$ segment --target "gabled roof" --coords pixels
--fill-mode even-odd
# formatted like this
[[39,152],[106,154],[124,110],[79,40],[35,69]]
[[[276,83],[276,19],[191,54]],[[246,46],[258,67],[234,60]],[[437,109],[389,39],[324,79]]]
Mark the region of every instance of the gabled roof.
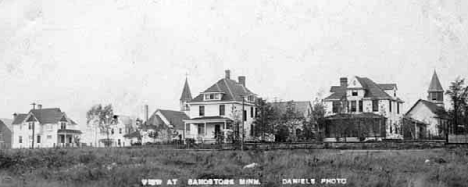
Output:
[[280,114],[282,114],[286,111],[288,103],[291,102],[292,102],[296,111],[302,114],[308,114],[309,107],[310,108],[312,108],[311,102],[309,101],[287,101],[283,102],[272,102],[271,105],[277,109]]
[[17,124],[21,124],[29,115],[31,115],[28,120],[36,120],[40,122],[38,123],[45,124],[52,123],[56,123],[60,121],[65,119],[69,121],[71,122],[69,123],[76,125],[77,123],[66,116],[67,115],[58,108],[45,108],[43,109],[33,109],[27,114],[17,114],[16,118],[13,121],[13,125]]
[[172,126],[173,125],[175,129],[181,130],[184,129],[184,120],[190,119],[185,113],[180,111],[166,110],[159,110],[165,119],[166,118]]
[[14,120],[13,119],[12,125],[19,124],[20,124],[24,121],[28,114],[17,114],[17,115]]
[[[203,92],[201,93],[214,92],[219,92],[224,93],[221,99],[221,101],[238,101],[242,102],[242,97],[240,96],[255,95],[254,93],[247,88],[241,84],[231,79],[226,78],[222,78],[224,79],[221,79]],[[200,94],[191,101],[193,102],[203,102],[203,94]]]
[[405,116],[409,115],[410,112],[420,103],[427,107],[432,113],[436,115],[440,118],[447,118],[448,116],[448,115],[444,107],[439,106],[436,104],[432,102],[426,100],[420,99],[406,112]]
[[444,91],[442,87],[436,72],[434,71],[431,81],[428,91],[431,92],[438,92],[442,91],[442,92]]
[[[385,92],[385,89],[392,88],[393,86],[396,87],[396,84],[378,84],[366,77],[360,77],[356,76],[357,79],[360,83],[365,91],[365,93],[364,97],[367,98],[389,99],[393,99],[389,94]],[[330,99],[332,100],[337,99],[341,99],[345,97],[347,88],[342,86],[332,86],[330,90],[333,93],[325,99],[327,100]],[[379,85],[381,85],[386,88],[384,88],[380,87]]]
[[58,108],[47,108],[45,109],[33,109],[30,111],[34,116],[41,124],[56,123],[60,121],[65,114]]
[[0,119],[0,123],[3,123],[8,129],[12,130],[12,124],[13,120],[12,119],[8,119],[2,118]]
[[182,93],[180,99],[182,101],[188,101],[192,100],[192,97],[190,89],[188,84],[188,80],[186,79]]
[[397,89],[397,85],[393,83],[389,83],[391,84],[378,84],[378,86],[384,90],[392,90]]
[[[184,120],[190,119],[184,112],[178,111],[169,110],[165,110],[157,109],[151,116],[142,128],[143,129],[155,129],[158,127],[162,127],[162,125],[166,126],[173,125],[174,129],[180,130],[184,129]],[[159,111],[162,116],[162,117],[166,119],[170,124],[166,124],[162,118],[158,115],[157,114]]]

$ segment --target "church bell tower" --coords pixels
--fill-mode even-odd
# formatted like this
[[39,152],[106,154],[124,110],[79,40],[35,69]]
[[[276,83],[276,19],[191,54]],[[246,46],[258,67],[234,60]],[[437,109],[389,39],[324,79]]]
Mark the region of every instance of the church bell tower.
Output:
[[444,90],[442,87],[437,74],[435,70],[434,72],[431,81],[428,91],[428,101],[435,103],[437,106],[444,107]]

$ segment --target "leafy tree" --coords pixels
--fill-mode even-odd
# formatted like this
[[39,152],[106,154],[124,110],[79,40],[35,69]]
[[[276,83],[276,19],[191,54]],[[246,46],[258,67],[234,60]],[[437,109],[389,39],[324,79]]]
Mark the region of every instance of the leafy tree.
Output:
[[256,107],[258,110],[258,114],[256,114],[254,121],[254,135],[257,137],[261,137],[261,140],[264,141],[266,140],[265,136],[268,134],[273,134],[274,132],[274,124],[275,124],[278,117],[278,111],[273,107],[271,103],[268,103],[265,99],[259,98],[257,102],[256,103]]
[[113,121],[113,108],[111,104],[109,104],[103,107],[101,104],[97,104],[87,111],[87,123],[93,122],[94,124],[97,123],[97,125],[101,132],[107,133],[106,134],[107,140],[102,141],[104,143],[106,147],[111,146],[112,142],[110,138],[110,133],[111,125]]
[[451,119],[450,120],[453,125],[453,129],[456,134],[462,133],[462,129],[459,128],[459,125],[463,124],[464,122],[465,126],[465,130],[467,127],[467,122],[468,124],[467,115],[467,108],[468,90],[468,86],[464,86],[464,82],[465,80],[458,77],[455,81],[450,84],[449,90],[447,90],[445,94],[449,96],[451,100],[452,105],[452,109],[448,112]]

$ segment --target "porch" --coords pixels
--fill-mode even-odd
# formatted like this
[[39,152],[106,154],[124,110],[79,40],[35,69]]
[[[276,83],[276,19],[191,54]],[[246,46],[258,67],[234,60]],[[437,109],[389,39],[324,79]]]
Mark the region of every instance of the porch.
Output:
[[79,137],[82,133],[82,132],[78,130],[68,129],[59,129],[57,132],[57,147],[78,147],[79,145]]
[[194,139],[195,143],[212,144],[221,141],[224,143],[227,143],[229,134],[228,133],[229,129],[231,129],[232,120],[224,117],[217,116],[215,117],[207,117],[195,118],[187,120],[184,120],[184,131],[183,135],[185,144],[186,139]]
[[332,142],[346,142],[375,141],[380,141],[386,137],[386,119],[384,116],[372,113],[361,113],[357,114],[338,114],[330,116],[325,117],[324,126],[320,127],[324,137],[323,141]]

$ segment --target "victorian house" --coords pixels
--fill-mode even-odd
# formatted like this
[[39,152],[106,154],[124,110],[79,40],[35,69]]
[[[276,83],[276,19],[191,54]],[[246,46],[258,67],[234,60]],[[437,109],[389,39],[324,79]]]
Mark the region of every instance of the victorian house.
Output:
[[198,143],[213,143],[222,139],[222,141],[228,141],[233,134],[243,135],[245,141],[253,139],[253,123],[257,109],[255,108],[256,95],[246,87],[246,76],[239,76],[237,81],[231,79],[231,74],[230,70],[225,70],[225,76],[194,98],[189,97],[188,93],[183,93],[181,99],[181,109],[188,114],[190,119],[184,120],[184,124],[183,139],[193,139]]
[[429,87],[427,91],[427,100],[420,99],[406,112],[404,120],[405,120],[404,127],[404,139],[415,139],[438,138],[443,139],[446,135],[445,129],[449,128],[448,122],[449,122],[447,113],[444,107],[444,90],[439,80],[437,73],[434,71]]
[[322,134],[326,137],[324,141],[360,141],[390,139],[402,139],[401,130],[402,107],[403,101],[399,98],[397,93],[398,89],[396,84],[379,84],[366,77],[354,76],[350,78],[340,78],[340,86],[332,86],[330,90],[331,94],[323,100],[326,107],[325,125],[320,128]]
[[35,148],[58,147],[56,146],[65,147],[72,147],[79,146],[80,135],[82,134],[78,127],[78,125],[63,112],[58,108],[43,108],[39,104],[37,110],[35,107],[26,114],[14,114],[14,117],[12,125],[13,136],[12,141],[12,148]]

